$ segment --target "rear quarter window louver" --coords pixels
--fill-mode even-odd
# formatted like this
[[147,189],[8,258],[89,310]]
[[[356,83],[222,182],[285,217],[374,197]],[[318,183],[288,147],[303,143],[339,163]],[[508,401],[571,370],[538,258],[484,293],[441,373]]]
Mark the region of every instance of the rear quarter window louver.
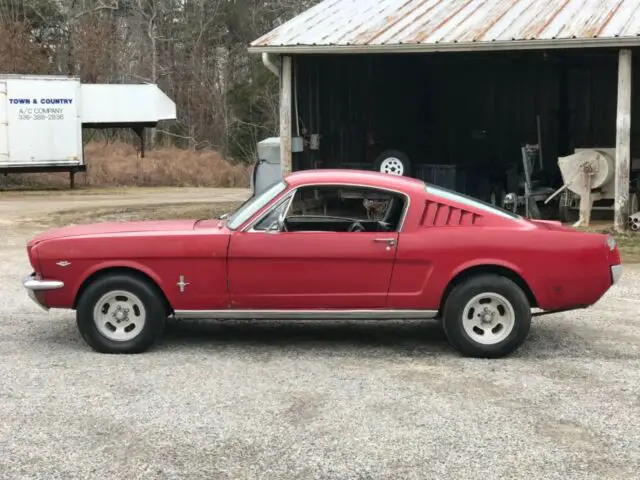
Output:
[[482,216],[462,208],[453,207],[443,203],[431,201],[426,201],[421,221],[421,225],[426,227],[439,226],[475,226],[482,217]]

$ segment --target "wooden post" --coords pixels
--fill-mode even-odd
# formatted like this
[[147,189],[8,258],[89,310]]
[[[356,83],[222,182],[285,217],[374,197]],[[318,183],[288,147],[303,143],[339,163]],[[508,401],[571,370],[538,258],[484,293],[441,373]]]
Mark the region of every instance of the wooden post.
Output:
[[579,214],[579,220],[572,226],[576,227],[581,225],[587,227],[590,225],[591,212],[593,207],[592,192],[593,168],[588,164],[582,167],[582,178],[584,189],[584,195],[580,195]]
[[280,92],[280,138],[281,160],[281,171],[283,176],[288,175],[292,170],[292,125],[291,121],[292,99],[292,60],[291,56],[283,55],[281,59]]
[[616,135],[615,187],[614,220],[614,230],[620,233],[628,228],[629,205],[630,148],[631,112],[632,68],[632,54],[630,49],[622,49],[619,53],[618,78],[618,89]]

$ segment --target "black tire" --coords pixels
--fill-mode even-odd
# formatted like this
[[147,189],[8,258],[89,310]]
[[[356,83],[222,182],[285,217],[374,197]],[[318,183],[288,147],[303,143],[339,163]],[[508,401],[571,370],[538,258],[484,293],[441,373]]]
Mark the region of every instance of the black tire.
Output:
[[395,158],[401,162],[403,171],[402,176],[411,176],[411,164],[408,156],[404,153],[400,151],[392,149],[384,151],[376,157],[374,164],[374,170],[380,172],[382,171],[383,162],[389,158]]
[[579,212],[571,207],[564,205],[560,205],[558,208],[559,216],[559,220],[563,223],[568,224],[572,224],[576,222],[579,218]]
[[558,208],[559,220],[563,223],[569,223],[574,224],[579,218],[579,214],[578,210],[572,208],[567,204],[569,203],[568,198],[569,195],[566,191],[561,194],[559,199]]
[[[142,353],[151,347],[163,333],[164,328],[168,314],[163,297],[156,286],[136,276],[119,273],[109,275],[99,278],[88,286],[82,294],[77,303],[76,318],[77,326],[83,338],[91,348],[100,353],[125,354]],[[131,338],[120,340],[111,339],[101,333],[94,319],[94,309],[104,296],[114,291],[121,291],[131,296],[118,297],[121,301],[124,297],[131,302],[133,319],[130,323],[136,327],[134,317],[144,311],[145,316],[144,323],[137,334]],[[134,296],[138,298],[133,300]]]
[[[446,336],[453,348],[465,356],[481,358],[498,358],[506,356],[515,351],[525,340],[530,330],[531,318],[531,308],[527,297],[520,287],[510,279],[496,274],[483,274],[468,278],[454,287],[446,300],[443,311],[443,325]],[[512,307],[514,314],[513,328],[503,340],[493,344],[484,344],[475,340],[465,330],[463,317],[466,305],[475,297],[481,294],[497,294],[504,298]]]

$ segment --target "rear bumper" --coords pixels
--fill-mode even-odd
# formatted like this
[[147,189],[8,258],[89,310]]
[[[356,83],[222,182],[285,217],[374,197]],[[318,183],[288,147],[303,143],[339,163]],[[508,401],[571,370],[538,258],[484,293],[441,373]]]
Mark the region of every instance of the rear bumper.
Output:
[[612,285],[613,285],[617,284],[622,274],[622,265],[613,265],[610,267],[611,271]]
[[49,308],[37,298],[36,292],[60,289],[64,287],[64,283],[60,281],[37,279],[34,273],[23,279],[23,286],[27,291],[29,298],[44,310],[49,310]]

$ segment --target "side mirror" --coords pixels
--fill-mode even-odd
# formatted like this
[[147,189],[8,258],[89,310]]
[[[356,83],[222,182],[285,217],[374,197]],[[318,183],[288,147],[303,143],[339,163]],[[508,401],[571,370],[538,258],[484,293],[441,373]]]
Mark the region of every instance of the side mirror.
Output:
[[285,215],[284,211],[280,211],[278,215],[277,219],[275,220],[266,228],[265,233],[270,233],[272,234],[282,232],[285,221]]
[[266,233],[272,234],[279,233],[281,229],[281,225],[279,219],[278,220],[274,220],[264,231]]

